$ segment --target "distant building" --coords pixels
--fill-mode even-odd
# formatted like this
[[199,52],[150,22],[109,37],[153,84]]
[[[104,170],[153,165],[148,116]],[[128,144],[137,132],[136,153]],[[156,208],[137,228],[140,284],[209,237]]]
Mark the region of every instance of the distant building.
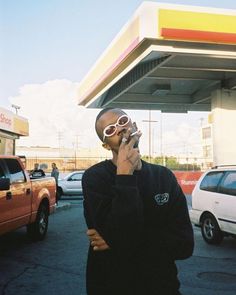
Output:
[[201,131],[202,149],[203,157],[203,167],[202,167],[204,170],[212,167],[213,165],[213,140],[211,118],[211,113],[208,118],[208,123],[203,125],[202,124]]
[[29,134],[29,128],[28,121],[27,119],[17,115],[12,112],[8,110],[6,110],[0,107],[0,154],[3,155],[14,155],[15,153],[15,140],[19,138],[21,136],[28,136]]
[[40,164],[47,172],[51,170],[51,163],[55,162],[60,171],[69,171],[85,169],[94,164],[107,158],[111,158],[110,152],[98,146],[91,149],[79,148],[81,149],[76,150],[72,148],[62,148],[64,147],[57,148],[41,146],[33,146],[29,147],[23,146],[16,146],[16,153],[19,155],[24,155],[26,158],[26,162],[27,170],[31,170],[36,162]]

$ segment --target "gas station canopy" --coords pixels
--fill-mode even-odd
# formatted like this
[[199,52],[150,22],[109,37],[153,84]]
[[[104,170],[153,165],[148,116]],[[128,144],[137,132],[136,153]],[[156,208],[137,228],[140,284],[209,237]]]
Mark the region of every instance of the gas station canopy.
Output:
[[79,104],[91,108],[117,107],[125,109],[152,109],[167,112],[211,111],[211,93],[217,89],[236,89],[236,10],[231,10],[159,3],[143,2],[132,18],[123,28],[80,84],[79,89]]

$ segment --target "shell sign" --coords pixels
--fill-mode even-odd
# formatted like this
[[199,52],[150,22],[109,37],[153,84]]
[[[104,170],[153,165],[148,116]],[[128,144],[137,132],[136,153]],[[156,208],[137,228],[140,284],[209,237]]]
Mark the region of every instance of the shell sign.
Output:
[[27,120],[22,118],[16,117],[14,117],[14,133],[19,134],[24,136],[28,136],[29,134],[29,125]]
[[236,15],[230,14],[209,13],[201,11],[185,11],[166,9],[159,9],[159,34],[163,39],[182,40],[189,41],[206,42],[232,44],[236,44]]
[[13,132],[13,114],[10,114],[12,113],[5,110],[1,109],[0,110],[0,129],[8,131]]
[[0,108],[0,130],[7,131],[18,135],[27,136],[29,133],[29,127],[28,120],[20,116],[18,116],[7,110]]

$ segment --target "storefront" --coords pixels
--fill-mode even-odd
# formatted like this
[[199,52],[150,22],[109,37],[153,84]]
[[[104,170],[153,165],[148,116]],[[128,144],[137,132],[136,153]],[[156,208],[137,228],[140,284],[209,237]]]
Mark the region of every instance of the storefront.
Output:
[[28,120],[22,117],[17,115],[10,111],[2,108],[0,106],[0,154],[3,155],[14,155],[15,153],[15,140],[19,138],[21,136],[28,136],[29,134],[29,129]]

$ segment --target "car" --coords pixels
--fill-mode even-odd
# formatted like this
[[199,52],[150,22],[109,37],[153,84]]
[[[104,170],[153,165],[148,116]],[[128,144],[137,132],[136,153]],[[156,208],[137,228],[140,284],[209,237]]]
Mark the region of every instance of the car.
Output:
[[58,180],[58,199],[60,199],[62,195],[81,195],[83,194],[82,187],[82,178],[84,171],[85,170],[81,170],[79,171],[75,171],[70,173],[63,178]]
[[225,236],[230,236],[236,237],[236,165],[230,166],[219,166],[207,171],[201,176],[192,193],[192,208],[190,211],[190,218],[193,224],[200,226],[203,239],[209,244],[220,244]]

